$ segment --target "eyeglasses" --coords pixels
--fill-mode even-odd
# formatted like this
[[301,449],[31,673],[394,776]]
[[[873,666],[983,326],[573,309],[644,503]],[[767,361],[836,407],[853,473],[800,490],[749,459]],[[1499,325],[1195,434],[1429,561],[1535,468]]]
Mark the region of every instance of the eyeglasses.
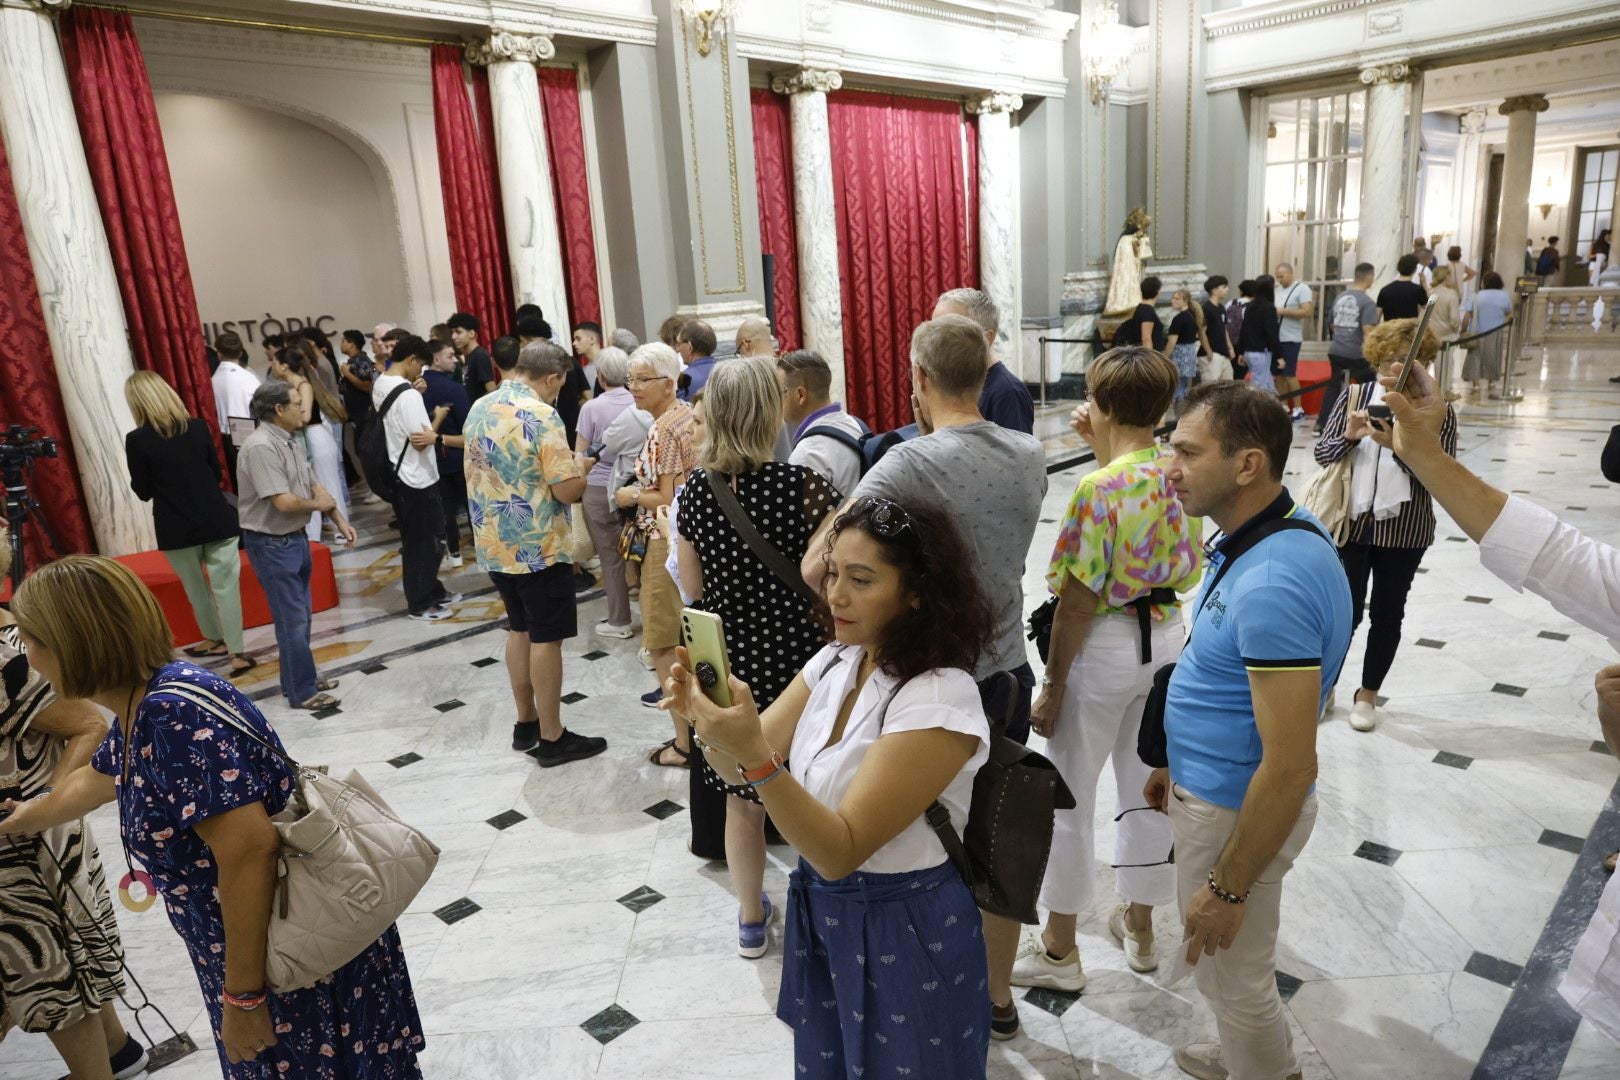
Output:
[[857,500],[852,509],[861,512],[870,512],[871,532],[886,539],[892,539],[911,527],[910,515],[903,507],[893,501],[872,496],[866,496]]
[[[1135,868],[1148,868],[1175,864],[1175,851],[1173,843],[1167,858],[1156,862],[1128,864],[1111,864],[1112,869]],[[1159,812],[1155,808],[1143,806],[1131,808],[1121,812],[1114,819],[1116,824],[1123,820],[1128,814],[1135,812]]]
[[649,383],[661,381],[668,379],[668,376],[661,376],[639,377],[632,376],[625,380],[626,386],[637,386]]

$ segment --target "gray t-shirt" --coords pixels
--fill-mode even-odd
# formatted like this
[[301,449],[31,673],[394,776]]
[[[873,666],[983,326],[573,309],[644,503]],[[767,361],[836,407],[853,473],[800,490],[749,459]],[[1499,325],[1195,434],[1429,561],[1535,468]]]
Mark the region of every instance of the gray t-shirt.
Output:
[[1364,291],[1351,289],[1343,293],[1335,300],[1331,313],[1331,339],[1329,355],[1343,359],[1363,359],[1364,329],[1378,323],[1377,303]]
[[997,614],[997,635],[991,654],[981,657],[975,677],[979,681],[998,671],[1016,668],[1027,661],[1023,615],[1022,576],[1047,486],[1044,448],[1037,438],[983,420],[968,425],[943,429],[894,446],[856,487],[855,496],[875,496],[901,503],[930,503],[951,514],[977,555],[979,578]]

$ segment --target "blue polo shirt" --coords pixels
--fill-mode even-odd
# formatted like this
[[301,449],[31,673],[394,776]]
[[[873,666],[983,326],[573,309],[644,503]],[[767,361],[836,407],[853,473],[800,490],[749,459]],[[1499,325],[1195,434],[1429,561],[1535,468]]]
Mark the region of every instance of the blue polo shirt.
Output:
[[1239,557],[1211,595],[1209,585],[1236,540],[1265,520],[1286,515],[1321,525],[1285,491],[1270,506],[1214,546],[1188,645],[1177,663],[1168,688],[1165,724],[1171,778],[1197,797],[1223,807],[1239,808],[1263,754],[1249,682],[1249,672],[1312,669],[1321,671],[1321,704],[1339,676],[1352,633],[1352,604],[1346,576],[1332,540],[1294,529],[1273,534]]
[[689,378],[689,384],[684,391],[678,391],[678,397],[683,401],[690,401],[693,396],[703,390],[716,362],[713,356],[699,358],[685,367],[684,372]]

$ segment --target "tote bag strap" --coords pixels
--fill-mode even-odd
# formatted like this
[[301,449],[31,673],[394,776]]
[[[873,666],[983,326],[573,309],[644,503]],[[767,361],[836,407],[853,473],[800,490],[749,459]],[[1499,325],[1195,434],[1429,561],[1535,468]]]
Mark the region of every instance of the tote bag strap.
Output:
[[211,692],[189,683],[165,682],[154,688],[153,693],[164,692],[185,699],[265,749],[296,772],[301,771],[300,764],[275,745],[258,734],[231,704]]

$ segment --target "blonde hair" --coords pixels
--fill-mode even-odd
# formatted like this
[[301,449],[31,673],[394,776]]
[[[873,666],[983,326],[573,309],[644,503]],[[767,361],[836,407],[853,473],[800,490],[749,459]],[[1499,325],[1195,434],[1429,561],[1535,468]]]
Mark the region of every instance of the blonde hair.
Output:
[[[1184,309],[1191,312],[1200,335],[1205,331],[1206,325],[1202,305],[1195,302],[1190,290],[1184,288],[1175,290],[1172,297],[1182,297]],[[1188,343],[1178,342],[1178,345]]]
[[[1411,345],[1419,320],[1414,317],[1383,322],[1367,330],[1363,345],[1364,358],[1370,364],[1379,367],[1404,359]],[[1426,366],[1430,365],[1438,353],[1439,341],[1432,330],[1426,329],[1415,360]]]
[[150,426],[165,438],[171,438],[186,432],[190,417],[183,401],[172,387],[157,373],[150,371],[136,371],[126,380],[123,392],[137,426]]
[[103,556],[71,555],[38,567],[23,582],[11,603],[11,612],[21,632],[57,655],[61,673],[54,688],[61,697],[84,698],[147,683],[155,671],[173,660],[173,634],[163,612],[147,587],[125,565]]
[[1451,268],[1446,265],[1441,265],[1432,271],[1431,280],[1434,287],[1454,287],[1451,281],[1452,273]]
[[701,464],[708,472],[721,473],[752,472],[773,459],[775,439],[783,423],[781,385],[776,376],[774,360],[762,357],[728,359],[715,366],[705,386],[703,399],[705,436],[701,453]]

